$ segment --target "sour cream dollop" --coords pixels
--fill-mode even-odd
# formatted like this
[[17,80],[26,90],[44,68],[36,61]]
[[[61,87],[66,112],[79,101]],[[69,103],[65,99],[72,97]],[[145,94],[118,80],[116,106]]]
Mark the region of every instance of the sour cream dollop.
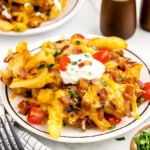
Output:
[[90,53],[85,53],[83,54],[70,55],[67,57],[69,57],[71,61],[72,62],[68,64],[67,67],[66,71],[61,71],[60,69],[60,74],[62,78],[64,83],[67,84],[74,84],[78,83],[79,79],[82,78],[89,80],[95,79],[96,78],[100,78],[104,72],[105,70],[105,66],[99,61],[93,58]]

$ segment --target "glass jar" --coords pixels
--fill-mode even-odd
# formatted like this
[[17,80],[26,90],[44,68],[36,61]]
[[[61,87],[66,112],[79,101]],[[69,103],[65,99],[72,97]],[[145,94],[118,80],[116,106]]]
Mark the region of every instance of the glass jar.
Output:
[[140,19],[140,23],[141,27],[145,30],[150,31],[150,0],[143,0],[142,3],[141,8]]
[[118,36],[122,38],[126,39],[132,36],[134,33],[136,29],[136,1],[134,0],[102,0],[101,6],[100,19],[100,29],[103,35],[108,36]]

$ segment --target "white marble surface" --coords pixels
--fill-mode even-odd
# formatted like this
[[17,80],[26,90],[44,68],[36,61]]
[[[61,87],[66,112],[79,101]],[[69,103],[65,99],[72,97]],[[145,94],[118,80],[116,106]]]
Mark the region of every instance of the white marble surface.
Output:
[[[95,34],[102,35],[99,28],[99,15],[101,0],[85,0],[84,4],[82,6],[76,15],[67,22],[60,27],[49,32],[31,36],[16,37],[10,36],[0,36],[0,66],[1,70],[4,66],[3,59],[6,55],[9,48],[13,48],[17,45],[20,40],[25,40],[30,44],[31,44],[40,40],[43,39],[58,35],[72,34],[74,33],[91,34]],[[32,136],[34,136],[40,140],[44,144],[51,148],[53,150],[106,150],[113,150],[111,149],[120,150],[129,150],[130,140],[133,135],[138,128],[136,128],[136,129],[121,136],[125,136],[126,140],[122,141],[116,141],[115,138],[101,142],[89,143],[80,144],[60,143],[41,138],[35,135]],[[150,32],[147,32],[143,30],[139,27],[139,16],[140,4],[141,0],[136,0],[137,4],[137,28],[135,33],[132,37],[127,40],[128,44],[128,48],[133,50],[138,53],[145,59],[150,63]]]

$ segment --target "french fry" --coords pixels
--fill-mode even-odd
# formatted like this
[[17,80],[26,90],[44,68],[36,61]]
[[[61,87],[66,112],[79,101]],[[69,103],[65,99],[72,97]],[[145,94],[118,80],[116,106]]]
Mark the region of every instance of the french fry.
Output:
[[59,138],[62,130],[63,120],[63,107],[61,103],[58,99],[54,99],[52,103],[52,107],[48,107],[48,120],[47,129],[49,134],[54,138]]
[[90,39],[90,40],[92,44],[93,45],[100,49],[100,48],[104,48],[117,49],[123,49],[127,48],[127,44],[125,40],[121,38],[117,37],[108,37],[104,38],[97,37]]
[[32,89],[37,88],[41,88],[48,83],[52,82],[51,81],[51,76],[48,72],[47,69],[43,69],[42,71],[37,77],[29,79],[18,79],[20,78],[13,79],[13,80],[10,85],[9,87],[12,88],[28,88]]
[[14,29],[14,27],[10,22],[0,19],[0,30],[5,31],[5,32],[10,31]]

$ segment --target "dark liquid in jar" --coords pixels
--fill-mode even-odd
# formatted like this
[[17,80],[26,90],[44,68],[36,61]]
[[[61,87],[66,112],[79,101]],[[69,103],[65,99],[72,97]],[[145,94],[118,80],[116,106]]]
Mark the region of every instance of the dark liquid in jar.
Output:
[[142,28],[148,31],[150,31],[150,0],[143,0],[142,2],[141,9],[140,24]]
[[118,36],[122,38],[126,39],[133,35],[135,31],[136,27],[136,5],[135,0],[102,0],[100,18],[100,29],[103,35],[108,36]]

